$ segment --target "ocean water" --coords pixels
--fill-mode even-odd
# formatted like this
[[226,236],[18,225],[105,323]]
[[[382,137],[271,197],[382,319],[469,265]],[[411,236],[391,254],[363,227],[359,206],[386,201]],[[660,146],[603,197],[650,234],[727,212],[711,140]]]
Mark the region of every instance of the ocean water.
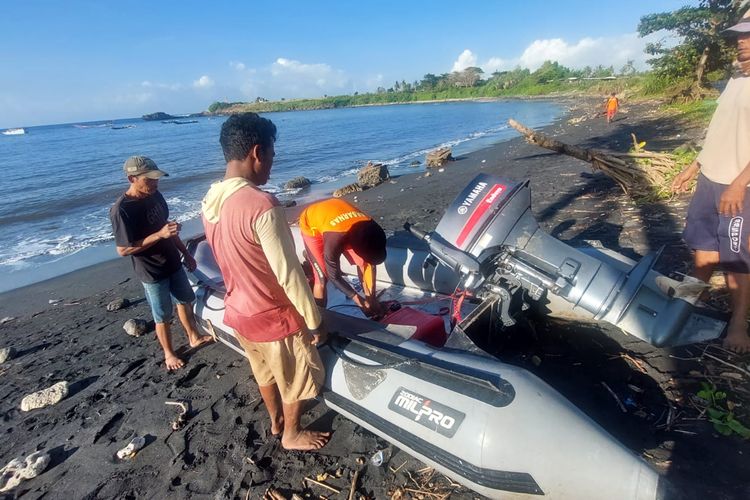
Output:
[[[171,176],[160,181],[160,189],[169,203],[172,217],[181,222],[193,220],[199,215],[200,201],[211,183],[223,177],[224,162],[218,139],[224,117],[204,117],[191,124],[148,122],[138,119],[29,127],[25,135],[0,137],[0,166],[3,172],[0,205],[0,292],[116,257],[107,210],[128,185],[121,168],[129,155],[142,154],[150,157]],[[281,199],[310,196],[323,197],[336,188],[355,180],[358,169],[371,160],[386,163],[392,175],[416,172],[425,167],[410,167],[412,160],[423,162],[425,153],[444,144],[453,148],[454,155],[465,154],[518,135],[505,124],[510,116],[532,127],[546,126],[560,116],[562,108],[551,101],[504,101],[413,104],[265,114],[277,125],[276,156],[268,188]],[[302,175],[314,181],[313,189],[302,192],[283,191],[282,186],[289,179]]]

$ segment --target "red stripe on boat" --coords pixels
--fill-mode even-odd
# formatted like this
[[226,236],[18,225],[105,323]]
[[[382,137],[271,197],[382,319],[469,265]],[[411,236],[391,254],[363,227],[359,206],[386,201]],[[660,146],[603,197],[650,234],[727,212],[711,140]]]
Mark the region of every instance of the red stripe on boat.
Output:
[[456,240],[456,245],[463,250],[463,244],[477,223],[489,208],[495,200],[505,189],[504,185],[496,184],[491,187],[489,191],[480,202],[470,216]]

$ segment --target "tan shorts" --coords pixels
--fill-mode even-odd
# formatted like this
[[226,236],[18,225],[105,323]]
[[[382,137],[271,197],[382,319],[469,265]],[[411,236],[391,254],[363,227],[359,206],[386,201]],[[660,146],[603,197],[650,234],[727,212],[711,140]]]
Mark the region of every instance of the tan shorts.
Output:
[[291,404],[301,400],[310,399],[318,395],[325,379],[325,370],[317,350],[311,343],[312,338],[311,334],[305,331],[301,331],[280,340],[269,342],[253,342],[244,338],[236,332],[236,337],[245,351],[258,386],[266,386],[277,384],[282,400],[285,404]]

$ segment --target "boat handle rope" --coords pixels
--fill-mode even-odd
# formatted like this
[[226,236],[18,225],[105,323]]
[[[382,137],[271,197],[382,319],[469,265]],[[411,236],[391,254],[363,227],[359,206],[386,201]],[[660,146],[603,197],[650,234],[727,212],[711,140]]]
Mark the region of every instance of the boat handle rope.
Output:
[[[341,349],[337,346],[334,346],[330,340],[327,344],[334,354],[343,361],[347,362],[359,368],[367,370],[377,370],[394,369],[406,366],[418,364],[418,361],[413,359],[408,359],[392,363],[373,365],[361,362],[353,359]],[[353,342],[350,338],[349,340]]]
[[[215,308],[208,305],[208,299],[214,291],[210,286],[204,283],[199,282],[198,287],[204,290],[204,292],[201,299],[204,307],[209,310],[217,312],[219,311],[223,311],[226,307]],[[222,303],[223,305],[223,300]]]

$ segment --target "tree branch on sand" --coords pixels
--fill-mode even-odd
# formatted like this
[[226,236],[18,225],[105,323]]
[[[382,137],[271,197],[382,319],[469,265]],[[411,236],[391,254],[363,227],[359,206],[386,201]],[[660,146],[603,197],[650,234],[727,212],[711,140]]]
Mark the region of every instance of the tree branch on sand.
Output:
[[578,146],[566,144],[527,127],[510,118],[508,124],[526,137],[527,142],[544,148],[571,156],[591,164],[593,169],[601,171],[613,179],[627,195],[637,199],[650,199],[669,197],[670,189],[669,183],[680,168],[674,155],[667,153],[650,152],[643,149],[644,143],[639,143],[633,133],[632,135],[634,146],[632,151],[625,153],[614,153],[601,151],[594,149],[585,149]]

